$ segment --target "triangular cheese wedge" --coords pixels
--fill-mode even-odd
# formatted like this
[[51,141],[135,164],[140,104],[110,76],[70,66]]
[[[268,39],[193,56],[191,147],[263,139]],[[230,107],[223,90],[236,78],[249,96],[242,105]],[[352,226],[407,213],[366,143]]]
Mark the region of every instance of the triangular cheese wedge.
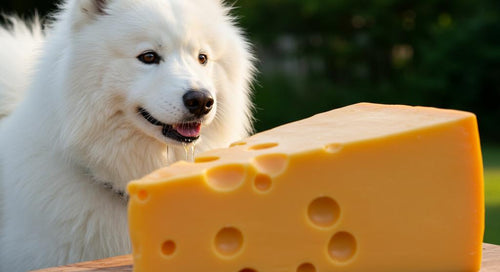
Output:
[[214,150],[199,155],[194,162],[179,162],[129,184],[130,199],[129,213],[135,272],[201,272],[232,272],[399,271],[479,271],[484,220],[482,160],[475,116],[471,113],[433,108],[361,103],[327,112],[254,135],[225,149]]

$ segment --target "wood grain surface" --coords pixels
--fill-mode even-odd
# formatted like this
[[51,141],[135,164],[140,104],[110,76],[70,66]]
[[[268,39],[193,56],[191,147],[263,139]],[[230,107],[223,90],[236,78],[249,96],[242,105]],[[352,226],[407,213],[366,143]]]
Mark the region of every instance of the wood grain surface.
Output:
[[49,268],[40,270],[36,270],[36,272],[92,272],[115,272],[119,271],[128,272],[133,272],[132,265],[133,261],[131,255],[125,255],[104,259],[80,263],[51,268]]
[[480,272],[499,272],[500,270],[500,246],[488,244],[483,244],[483,253],[482,266]]
[[[125,255],[111,258],[75,264],[33,271],[36,272],[112,272],[120,271],[127,272],[132,272],[132,255]],[[481,272],[500,272],[500,246],[488,244],[483,244],[483,256]]]

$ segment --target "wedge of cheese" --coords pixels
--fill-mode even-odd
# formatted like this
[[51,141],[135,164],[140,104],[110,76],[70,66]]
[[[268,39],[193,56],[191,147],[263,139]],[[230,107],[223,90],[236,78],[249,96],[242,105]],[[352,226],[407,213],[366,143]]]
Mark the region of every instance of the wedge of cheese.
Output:
[[130,194],[129,215],[135,272],[197,272],[202,271],[225,272],[406,271],[479,271],[484,217],[482,162],[475,115],[465,112],[431,108],[361,103],[324,113],[252,136],[227,148],[210,151],[198,156],[193,163],[179,162],[128,184]]

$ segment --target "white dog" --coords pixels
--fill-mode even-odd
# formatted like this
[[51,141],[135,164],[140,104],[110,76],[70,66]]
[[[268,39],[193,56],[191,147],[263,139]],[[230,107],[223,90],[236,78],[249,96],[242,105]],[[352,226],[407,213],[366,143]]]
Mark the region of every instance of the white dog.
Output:
[[196,152],[225,146],[247,135],[251,129],[250,85],[253,77],[253,59],[246,41],[228,13],[229,9],[217,0],[71,0],[63,4],[44,34],[36,22],[32,28],[14,19],[10,30],[0,29],[0,208],[0,272],[13,272],[59,265],[129,253],[126,184],[174,161],[186,158],[185,144],[196,143]]

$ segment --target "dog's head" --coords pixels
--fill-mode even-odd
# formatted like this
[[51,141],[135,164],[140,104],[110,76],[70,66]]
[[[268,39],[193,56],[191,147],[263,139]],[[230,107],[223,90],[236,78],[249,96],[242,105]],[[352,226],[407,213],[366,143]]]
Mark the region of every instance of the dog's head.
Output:
[[[253,76],[252,56],[249,50],[249,46],[228,14],[229,10],[219,0],[75,0],[67,3],[60,19],[70,23],[58,30],[69,33],[71,42],[68,48],[68,69],[72,75],[67,83],[74,90],[67,95],[71,105],[79,104],[79,110],[69,109],[68,114],[75,115],[73,125],[81,130],[87,126],[92,135],[103,129],[101,125],[118,126],[124,131],[144,134],[166,144],[175,145],[196,141],[200,138],[211,147],[223,146],[246,135],[251,129],[250,113],[251,109],[249,86]],[[90,122],[79,116],[85,111],[92,111],[98,118]]]

